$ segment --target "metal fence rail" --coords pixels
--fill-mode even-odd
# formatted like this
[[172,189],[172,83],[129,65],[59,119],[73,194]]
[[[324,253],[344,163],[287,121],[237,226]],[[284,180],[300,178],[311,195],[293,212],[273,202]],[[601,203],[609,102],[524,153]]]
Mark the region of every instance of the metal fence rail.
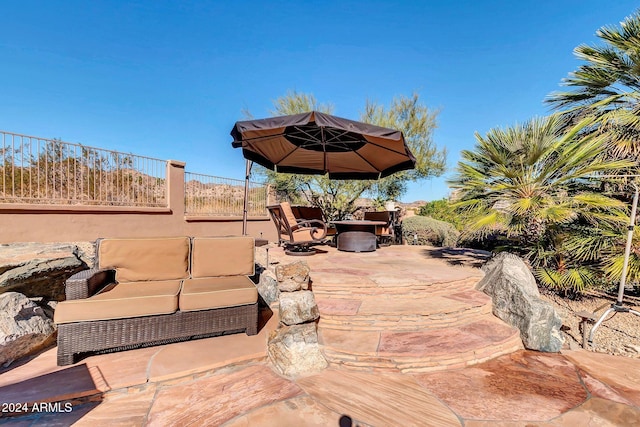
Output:
[[24,203],[35,204],[140,207],[167,207],[167,202],[166,178],[167,162],[162,160],[55,140],[16,134],[0,131],[0,203]]
[[[185,210],[187,215],[210,216],[242,216],[243,212],[244,188],[244,181],[194,173],[185,172]],[[248,216],[268,216],[266,208],[268,188],[265,184],[250,182],[248,198]]]

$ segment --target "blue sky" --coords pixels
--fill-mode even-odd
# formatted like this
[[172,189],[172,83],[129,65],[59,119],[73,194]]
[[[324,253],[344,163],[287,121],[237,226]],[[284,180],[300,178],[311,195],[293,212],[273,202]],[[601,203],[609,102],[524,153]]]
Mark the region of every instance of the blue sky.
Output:
[[231,148],[230,130],[246,108],[257,118],[269,116],[273,100],[292,90],[314,94],[320,102],[333,103],[335,115],[358,120],[367,99],[388,105],[394,96],[419,92],[423,103],[439,111],[439,126],[434,135],[436,145],[447,148],[449,169],[446,176],[411,185],[402,201],[433,200],[449,194],[445,182],[459,159],[460,150],[474,147],[474,132],[485,133],[491,128],[508,126],[550,112],[542,101],[550,92],[560,89],[559,81],[580,64],[571,51],[578,45],[599,43],[594,32],[604,25],[617,24],[640,6],[636,1],[555,0],[483,1],[179,1],[4,1],[0,6],[0,130],[52,138],[158,158],[186,161],[188,171],[233,178],[243,178],[244,160],[240,150]]

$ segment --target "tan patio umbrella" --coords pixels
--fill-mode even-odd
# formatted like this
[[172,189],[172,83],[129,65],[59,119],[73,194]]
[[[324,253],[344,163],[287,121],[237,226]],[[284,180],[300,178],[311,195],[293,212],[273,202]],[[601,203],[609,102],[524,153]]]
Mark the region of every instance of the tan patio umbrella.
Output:
[[[252,161],[269,169],[285,173],[308,174],[328,174],[331,179],[378,179],[403,170],[414,169],[416,160],[406,144],[403,134],[399,131],[312,111],[307,113],[237,122],[231,132],[234,148],[242,148],[244,156],[247,160],[247,181]],[[243,222],[243,234],[246,233],[247,198],[245,194],[245,206]],[[248,188],[248,180],[245,186],[245,193]]]

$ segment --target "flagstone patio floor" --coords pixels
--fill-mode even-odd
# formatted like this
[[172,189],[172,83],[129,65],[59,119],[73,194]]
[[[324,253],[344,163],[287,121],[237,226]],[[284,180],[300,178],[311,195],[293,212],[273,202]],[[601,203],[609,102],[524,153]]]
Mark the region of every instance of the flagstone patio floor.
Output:
[[304,260],[311,268],[312,287],[321,315],[318,326],[321,348],[330,366],[320,373],[298,378],[283,378],[273,370],[266,356],[267,336],[278,324],[277,306],[262,312],[260,333],[254,337],[238,334],[88,357],[71,366],[56,367],[54,347],[0,375],[0,425],[157,426],[435,426],[513,426],[640,425],[640,360],[565,348],[559,355],[523,350],[517,331],[492,316],[490,299],[473,288],[482,275],[478,267],[486,256],[480,252],[407,246],[390,246],[371,253],[344,253],[327,246],[314,256],[302,258],[286,256],[280,247],[268,250],[271,266]]

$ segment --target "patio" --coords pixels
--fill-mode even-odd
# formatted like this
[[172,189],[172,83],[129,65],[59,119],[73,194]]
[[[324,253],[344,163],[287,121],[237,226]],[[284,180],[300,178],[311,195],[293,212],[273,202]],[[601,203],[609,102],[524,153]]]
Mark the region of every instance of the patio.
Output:
[[[279,314],[264,312],[258,336],[238,334],[89,357],[70,367],[56,367],[55,348],[48,350],[24,364],[0,374],[0,403],[27,403],[29,411],[15,418],[0,418],[0,425],[132,425],[317,426],[340,425],[380,426],[399,425],[531,425],[632,425],[640,423],[640,360],[567,349],[558,355],[524,351],[517,332],[491,315],[491,299],[472,288],[483,274],[476,268],[485,256],[479,252],[411,246],[393,246],[369,253],[346,253],[322,246],[323,253],[304,258],[311,268],[312,288],[322,316],[318,325],[321,343],[330,367],[319,374],[292,380],[280,377],[270,369],[266,359],[267,334],[277,326]],[[299,259],[285,255],[280,247],[269,250],[270,264],[295,262]],[[33,403],[49,402],[48,411],[33,412]]]

